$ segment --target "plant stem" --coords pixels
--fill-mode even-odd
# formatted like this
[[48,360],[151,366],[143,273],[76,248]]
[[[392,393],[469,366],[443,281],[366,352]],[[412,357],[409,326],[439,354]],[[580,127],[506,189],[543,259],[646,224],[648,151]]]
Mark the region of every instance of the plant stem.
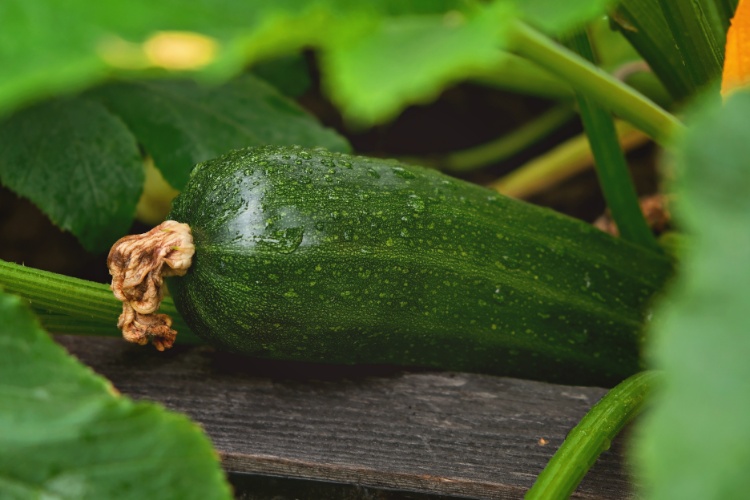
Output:
[[[18,265],[0,260],[0,285],[6,291],[20,296],[28,300],[44,325],[53,333],[95,333],[99,327],[99,335],[110,336],[122,335],[114,326],[122,310],[122,305],[114,296],[108,285],[102,284]],[[195,343],[198,339],[180,317],[171,298],[167,297],[162,303],[160,311],[169,315],[174,321],[173,327],[180,332],[179,341]]]
[[[594,156],[596,169],[603,194],[622,238],[644,247],[657,251],[661,250],[643,215],[635,188],[631,179],[627,163],[621,150],[611,114],[601,106],[585,94],[576,92],[576,96],[582,121]],[[571,47],[584,58],[593,62],[594,54],[586,32],[580,31],[572,36],[569,41]]]
[[[505,195],[520,198],[527,198],[564,180],[578,173],[591,166],[593,161],[592,154],[588,139],[585,134],[580,134],[560,144],[546,153],[538,156],[493,183],[489,187]],[[649,140],[647,136],[627,123],[619,120],[615,122],[615,129],[622,148],[626,151],[644,144]]]
[[568,435],[526,495],[526,500],[547,499],[560,499],[569,498],[587,472],[602,452],[608,449],[612,441],[627,423],[639,414],[658,376],[656,372],[647,371],[633,375],[609,391],[582,419]]
[[570,85],[527,59],[502,50],[499,63],[492,68],[471,79],[480,84],[517,93],[555,100],[571,100],[573,92]]
[[509,44],[512,51],[532,61],[568,82],[577,90],[643,131],[661,145],[668,146],[672,144],[674,137],[684,129],[682,123],[675,117],[644,96],[589,62],[566,49],[538,31],[521,22],[515,22],[511,31]]
[[468,149],[447,154],[438,162],[437,167],[441,170],[452,172],[466,172],[504,160],[524,150],[551,133],[572,118],[575,114],[570,105],[563,104],[555,107],[545,113],[508,134],[490,142]]

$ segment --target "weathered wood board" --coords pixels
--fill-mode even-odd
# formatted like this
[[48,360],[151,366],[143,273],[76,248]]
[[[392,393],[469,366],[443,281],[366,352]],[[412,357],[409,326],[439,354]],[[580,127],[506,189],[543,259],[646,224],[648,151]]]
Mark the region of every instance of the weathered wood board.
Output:
[[[432,499],[444,496],[483,499],[521,498],[572,427],[606,391],[600,388],[564,386],[523,380],[464,373],[412,371],[383,367],[337,367],[253,360],[219,353],[207,347],[177,347],[166,353],[130,345],[118,339],[60,336],[56,339],[83,362],[112,381],[119,391],[134,398],[156,401],[173,410],[185,413],[202,425],[213,442],[242,499],[318,498],[393,498]],[[629,478],[623,465],[622,445],[618,441],[603,455],[576,492],[576,497],[617,499],[630,497]]]

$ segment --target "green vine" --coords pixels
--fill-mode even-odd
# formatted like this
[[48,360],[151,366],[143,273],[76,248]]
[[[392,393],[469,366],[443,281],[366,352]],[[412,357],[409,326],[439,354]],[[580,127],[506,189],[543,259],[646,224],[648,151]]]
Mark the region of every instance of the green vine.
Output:
[[612,441],[626,425],[639,414],[659,375],[655,372],[647,371],[633,375],[612,389],[589,411],[569,434],[526,495],[526,500],[535,500],[566,499],[572,494],[584,476],[602,452],[608,449]]

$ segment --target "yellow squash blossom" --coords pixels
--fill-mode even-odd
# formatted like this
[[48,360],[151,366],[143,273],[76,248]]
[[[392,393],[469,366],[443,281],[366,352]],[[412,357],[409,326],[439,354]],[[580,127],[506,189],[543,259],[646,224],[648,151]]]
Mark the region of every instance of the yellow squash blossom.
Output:
[[750,0],[740,0],[736,11],[727,34],[727,39],[722,80],[722,94],[726,96],[733,89],[750,84]]

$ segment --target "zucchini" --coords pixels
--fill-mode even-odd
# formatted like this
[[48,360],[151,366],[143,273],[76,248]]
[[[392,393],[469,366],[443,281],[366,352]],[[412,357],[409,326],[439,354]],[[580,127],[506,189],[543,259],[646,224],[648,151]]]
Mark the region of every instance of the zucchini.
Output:
[[345,364],[393,364],[490,373],[581,384],[613,384],[640,369],[639,350],[648,302],[671,273],[668,259],[610,236],[585,223],[430,170],[396,162],[315,150],[269,146],[237,150],[196,166],[184,191],[175,200],[168,219],[189,225],[196,253],[184,276],[167,278],[177,309],[195,333],[220,348],[257,357]]

